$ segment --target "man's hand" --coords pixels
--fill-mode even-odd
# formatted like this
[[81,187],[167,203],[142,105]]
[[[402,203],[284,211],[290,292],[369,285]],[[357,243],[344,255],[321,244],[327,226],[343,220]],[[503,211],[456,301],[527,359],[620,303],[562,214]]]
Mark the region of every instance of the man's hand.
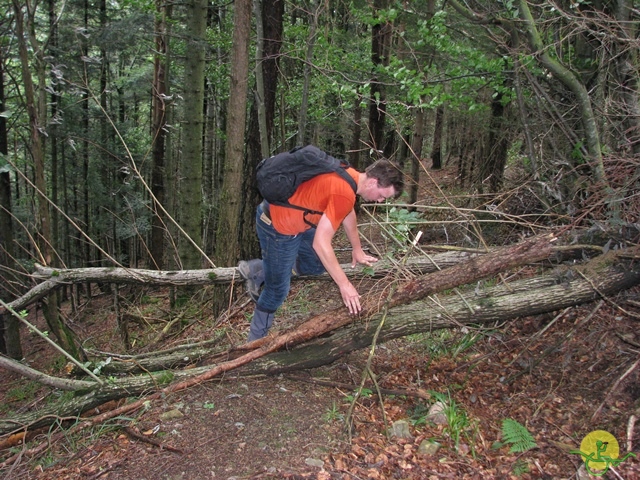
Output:
[[367,266],[371,266],[373,262],[374,263],[378,261],[378,258],[371,256],[367,254],[361,249],[358,250],[354,249],[352,251],[352,258],[351,267],[354,268],[358,264],[362,264]]
[[[331,243],[333,237],[335,232],[331,223],[327,217],[323,215],[318,223],[314,238],[313,247],[318,256],[329,274],[339,287],[343,302],[351,314],[355,315],[359,314],[362,308],[360,302],[360,296],[355,288],[349,280],[339,264]],[[378,260],[364,253],[357,237],[357,231],[352,231],[355,225],[355,215],[353,212],[347,218],[345,227],[350,224],[351,230],[347,229],[350,234],[350,239],[353,249],[352,255],[353,265],[357,263],[361,263],[368,265]]]
[[343,286],[340,286],[340,290],[343,301],[345,305],[348,309],[351,314],[355,315],[359,314],[362,309],[360,302],[360,296],[354,286],[350,282],[346,282]]

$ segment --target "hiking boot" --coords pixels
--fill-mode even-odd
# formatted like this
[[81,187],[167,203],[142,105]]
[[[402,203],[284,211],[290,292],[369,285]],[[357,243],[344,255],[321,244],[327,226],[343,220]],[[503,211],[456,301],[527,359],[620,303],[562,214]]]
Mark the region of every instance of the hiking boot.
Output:
[[249,342],[262,338],[266,336],[270,328],[273,323],[274,317],[274,313],[268,313],[256,308],[254,311],[247,340]]
[[257,302],[260,295],[261,286],[264,284],[264,273],[262,259],[253,259],[248,261],[240,261],[238,265],[238,272],[246,282],[246,288],[250,296],[254,302]]

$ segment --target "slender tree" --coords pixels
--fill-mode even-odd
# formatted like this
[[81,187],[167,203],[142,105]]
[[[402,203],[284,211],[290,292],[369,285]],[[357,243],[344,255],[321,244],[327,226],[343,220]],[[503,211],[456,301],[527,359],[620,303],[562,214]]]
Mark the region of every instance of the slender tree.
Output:
[[180,169],[181,180],[180,189],[180,222],[191,241],[183,239],[180,243],[180,253],[181,267],[187,269],[200,268],[203,262],[198,250],[191,242],[199,246],[202,242],[202,163],[203,141],[202,143],[204,117],[203,113],[205,77],[204,73],[205,65],[207,7],[207,0],[189,0],[187,4],[186,27],[188,34],[185,59],[184,82],[184,104],[183,145]]
[[[30,11],[26,23],[23,11],[23,6],[14,0],[13,4],[15,17],[16,37],[18,45],[24,90],[25,104],[29,119],[29,123],[31,155],[33,160],[35,181],[34,186],[38,203],[38,218],[40,225],[38,237],[38,244],[39,260],[46,265],[51,265],[55,254],[51,242],[51,219],[47,194],[47,184],[45,180],[45,159],[43,133],[46,116],[45,77],[45,67],[43,46],[36,40],[34,20],[35,11]],[[43,304],[43,311],[49,327],[65,350],[75,357],[79,359],[79,352],[73,338],[73,334],[63,321],[58,312],[58,298],[55,292],[48,295],[46,300]],[[31,72],[25,32],[25,24],[27,25],[28,35],[34,55],[35,70],[39,81],[37,85],[34,83]]]
[[316,32],[320,13],[322,6],[321,2],[316,0],[310,2],[309,23],[309,31],[306,48],[305,61],[303,67],[303,84],[301,96],[300,109],[298,117],[297,145],[304,145],[308,143],[307,123],[307,119],[309,96],[309,92],[315,43],[316,43]]
[[388,6],[388,0],[374,0],[373,5],[373,15],[376,21],[371,30],[371,58],[373,71],[370,89],[369,118],[369,130],[371,147],[377,150],[382,150],[384,146],[383,143],[385,128],[386,110],[387,101],[386,94],[383,84],[379,79],[378,69],[388,65],[389,59],[392,29],[392,25],[385,17],[381,15]]
[[[261,8],[263,37],[262,46],[262,56],[256,67],[261,69],[263,81],[263,99],[266,130],[266,135],[270,143],[279,144],[274,139],[274,121],[280,71],[281,67],[280,62],[283,31],[284,0],[261,0]],[[260,248],[255,231],[255,208],[261,199],[257,190],[255,179],[255,169],[258,163],[265,155],[259,130],[257,98],[250,109],[246,142],[247,148],[244,170],[243,189],[245,200],[242,206],[242,217],[240,239],[240,258],[253,258],[260,255]],[[266,155],[272,154],[270,148]]]
[[154,70],[152,104],[152,162],[151,185],[153,213],[151,229],[150,264],[152,268],[162,269],[164,265],[164,240],[166,228],[163,208],[165,197],[165,139],[167,134],[166,119],[168,93],[168,84],[167,79],[169,72],[167,57],[169,37],[167,35],[168,7],[164,1],[156,0],[155,39]]
[[237,0],[234,5],[234,19],[233,42],[231,57],[231,78],[228,107],[228,116],[226,134],[226,150],[223,186],[219,202],[226,207],[221,208],[218,223],[216,249],[216,259],[218,265],[228,266],[237,263],[239,255],[239,229],[242,203],[243,168],[247,94],[249,67],[248,63],[251,26],[251,18],[252,4],[251,0]]
[[524,28],[528,36],[530,48],[535,53],[541,64],[554,74],[576,97],[578,107],[581,114],[581,119],[588,152],[592,163],[595,180],[603,185],[607,183],[605,175],[598,124],[587,88],[571,70],[551,56],[543,41],[528,4],[526,0],[518,0],[519,11],[524,23]]
[[[8,165],[0,160],[0,279],[0,299],[7,301],[13,300],[20,292],[18,280],[14,274],[16,266],[15,257],[11,194],[11,171]],[[4,313],[0,313],[0,352],[14,359],[22,359],[23,355],[19,330],[19,321],[12,316]],[[5,113],[4,66],[3,50],[0,48],[0,156],[8,155],[7,125]]]

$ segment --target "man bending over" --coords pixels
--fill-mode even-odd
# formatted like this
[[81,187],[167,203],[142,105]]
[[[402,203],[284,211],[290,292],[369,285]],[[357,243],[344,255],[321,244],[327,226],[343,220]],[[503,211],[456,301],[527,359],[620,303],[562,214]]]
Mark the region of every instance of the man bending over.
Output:
[[352,168],[347,169],[348,174],[354,179],[357,186],[356,192],[338,173],[321,174],[301,184],[289,200],[291,204],[321,213],[310,214],[298,209],[268,204],[265,200],[256,209],[256,226],[263,258],[240,262],[238,267],[241,275],[246,279],[249,292],[256,303],[247,341],[252,341],[266,336],[273,322],[275,312],[285,300],[289,292],[292,273],[300,275],[318,275],[327,271],[339,288],[344,304],[353,316],[361,311],[360,296],[340,266],[332,245],[332,239],[341,224],[352,247],[352,267],[359,263],[369,266],[378,259],[363,252],[357,228],[357,221],[354,207],[357,194],[366,202],[382,202],[389,198],[397,198],[403,191],[403,174],[397,165],[381,158],[361,173]]

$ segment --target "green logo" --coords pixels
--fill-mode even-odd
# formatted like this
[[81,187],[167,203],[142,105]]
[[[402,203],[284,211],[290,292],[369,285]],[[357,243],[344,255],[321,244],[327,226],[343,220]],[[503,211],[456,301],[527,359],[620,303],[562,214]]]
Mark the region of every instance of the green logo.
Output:
[[619,459],[619,445],[615,437],[608,432],[601,430],[596,430],[586,435],[582,441],[580,446],[580,450],[572,450],[570,453],[578,454],[582,456],[585,464],[586,471],[590,474],[596,476],[603,476],[611,466],[616,467],[630,456],[637,456],[633,453],[627,453],[623,458]]

